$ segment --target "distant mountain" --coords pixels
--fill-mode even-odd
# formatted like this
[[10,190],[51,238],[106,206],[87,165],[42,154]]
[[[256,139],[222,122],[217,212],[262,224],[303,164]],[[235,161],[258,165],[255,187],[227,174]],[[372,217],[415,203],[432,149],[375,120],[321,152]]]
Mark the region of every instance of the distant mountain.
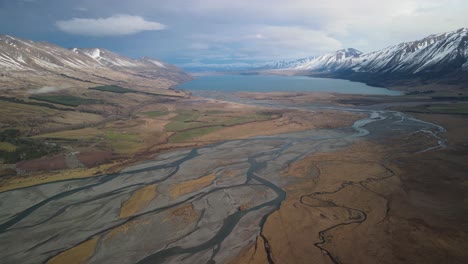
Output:
[[301,65],[303,65],[315,60],[317,58],[315,57],[305,57],[307,58],[303,58],[295,60],[283,60],[266,64],[256,68],[258,69],[262,69],[266,70],[271,69],[284,69],[295,68]]
[[326,75],[333,77],[364,81],[379,84],[417,78],[424,80],[430,80],[445,79],[451,82],[468,82],[468,28],[464,28],[451,32],[431,35],[420,40],[406,42],[377,51],[364,54],[352,48],[342,50],[317,57],[313,57],[290,61],[282,61],[275,64],[269,64],[259,68],[259,70],[278,70],[299,71],[311,74]]
[[332,53],[325,54],[321,56],[315,57],[309,57],[296,60],[288,61],[282,61],[268,64],[262,67],[264,69],[288,69],[307,70],[311,69],[324,71],[326,70],[331,71],[340,69],[351,65],[355,59],[362,55],[362,52],[352,48],[347,49],[343,49]]
[[138,86],[146,88],[168,88],[180,82],[190,80],[191,77],[178,68],[155,59],[145,58],[135,60],[104,49],[67,49],[45,42],[35,42],[6,35],[0,35],[0,72],[4,84],[15,86],[15,81],[19,81],[21,85],[37,86],[42,84],[47,85],[51,82],[69,81],[102,84],[117,84],[127,86]]
[[390,86],[412,83],[416,84],[440,82],[455,84],[468,84],[468,28],[463,28],[455,31],[431,35],[420,40],[405,42],[376,51],[368,53],[364,53],[352,48],[345,49],[315,57],[310,57],[294,60],[285,60],[259,65],[248,64],[206,65],[195,65],[191,70],[230,72],[257,72],[275,74],[289,73],[288,74],[308,75],[347,79],[365,82],[373,85]]

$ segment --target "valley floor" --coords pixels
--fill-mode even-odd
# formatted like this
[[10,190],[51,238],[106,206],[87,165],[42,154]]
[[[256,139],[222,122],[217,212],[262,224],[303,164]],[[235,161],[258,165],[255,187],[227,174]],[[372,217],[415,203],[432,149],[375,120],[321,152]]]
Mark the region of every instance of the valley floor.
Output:
[[[29,102],[38,102],[26,97],[23,102],[4,102],[2,123],[13,124],[20,108],[32,115],[39,111],[47,116],[43,123],[30,122],[18,132],[28,136],[3,135],[1,147],[6,154],[24,147],[23,139],[37,142],[48,154],[12,165],[3,165],[3,178],[0,184],[0,235],[1,259],[9,263],[247,263],[466,263],[468,242],[468,149],[466,104],[443,97],[439,101],[425,94],[397,98],[298,93],[214,95],[212,99],[184,95],[177,99],[138,93],[121,95],[90,91],[79,96],[108,102],[102,108],[89,104],[79,106],[82,111],[57,109],[69,107],[54,103],[46,107]],[[90,122],[86,127],[75,127],[81,119]],[[54,152],[50,145],[63,147]]]

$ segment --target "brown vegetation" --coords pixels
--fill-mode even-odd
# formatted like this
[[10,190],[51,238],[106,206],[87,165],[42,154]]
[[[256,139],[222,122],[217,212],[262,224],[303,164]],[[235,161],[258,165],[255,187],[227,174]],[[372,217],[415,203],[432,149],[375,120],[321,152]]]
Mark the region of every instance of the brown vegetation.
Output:
[[215,173],[211,173],[211,174],[201,177],[197,179],[183,182],[175,184],[171,186],[170,186],[169,190],[171,198],[174,199],[189,193],[191,193],[196,190],[200,189],[209,185],[216,179],[216,175]]
[[126,218],[134,215],[142,210],[148,206],[150,202],[156,198],[157,194],[157,185],[148,185],[134,192],[132,196],[123,204],[120,210],[120,218]]
[[[449,145],[446,149],[414,154],[429,142],[402,145],[391,140],[380,144],[362,141],[348,148],[337,152],[314,154],[290,165],[282,174],[289,182],[284,188],[287,192],[287,198],[282,203],[280,209],[269,216],[261,233],[268,241],[268,250],[274,263],[336,263],[463,263],[468,257],[465,249],[468,244],[468,205],[468,181],[466,177],[467,166],[466,162],[467,148],[466,134],[468,127],[463,125],[467,123],[464,116],[418,115],[419,118],[440,124],[446,128]],[[265,245],[261,236],[257,242],[231,263],[265,263]],[[413,141],[412,137],[403,140]]]
[[84,263],[93,255],[97,244],[100,237],[93,237],[93,238],[82,243],[72,248],[65,251],[54,257],[47,262],[49,264],[76,263],[77,264]]

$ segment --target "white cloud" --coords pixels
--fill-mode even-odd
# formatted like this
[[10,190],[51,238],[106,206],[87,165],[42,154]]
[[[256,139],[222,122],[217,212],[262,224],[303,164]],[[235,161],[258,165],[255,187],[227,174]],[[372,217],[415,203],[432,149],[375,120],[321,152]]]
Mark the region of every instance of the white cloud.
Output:
[[287,59],[321,54],[343,48],[343,44],[323,31],[313,30],[297,26],[280,26],[254,25],[244,26],[240,25],[231,28],[225,27],[222,29],[218,28],[210,29],[208,33],[191,35],[187,41],[190,54],[186,56],[195,56],[200,55],[206,58],[222,59],[227,57],[245,60],[258,60]]
[[[338,40],[346,46],[361,49],[366,52],[378,49],[401,42],[422,38],[430,34],[455,30],[459,28],[468,26],[468,0],[391,0],[356,0],[352,1],[346,0],[258,0],[254,1],[248,0],[199,0],[195,1],[173,0],[158,4],[158,8],[170,13],[175,17],[194,18],[194,24],[206,23],[205,27],[218,24],[234,25],[236,24],[240,27],[250,27],[259,24],[294,27],[323,32],[328,36]],[[177,8],[184,3],[185,9]]]
[[139,16],[123,15],[115,15],[107,18],[98,18],[94,19],[88,18],[72,18],[71,20],[59,21],[56,22],[57,27],[64,32],[77,35],[96,36],[110,36],[129,35],[144,31],[161,30],[165,29],[166,26],[157,22],[147,21],[143,18]]
[[258,29],[257,35],[263,36],[260,38],[256,37],[256,38],[261,49],[267,48],[277,53],[277,55],[288,53],[308,56],[342,48],[342,44],[336,39],[330,36],[326,33],[322,31],[307,29],[307,28],[291,26],[265,26]]
[[[160,29],[165,26],[152,22],[164,17],[164,24],[170,25],[171,31],[162,38],[158,33],[146,38],[153,40],[140,43],[138,49],[128,46],[124,47],[133,57],[147,54],[167,58],[204,58],[208,60],[223,59],[263,59],[267,60],[319,55],[325,52],[331,52],[337,49],[350,47],[366,52],[377,50],[398,43],[422,38],[430,34],[449,31],[468,26],[468,0],[462,0],[325,0],[235,0],[173,0],[169,1],[155,0],[114,1],[108,0],[76,0],[72,6],[86,7],[91,18],[103,17],[96,19],[83,18],[85,15],[75,15],[75,19],[61,21],[57,24],[62,30],[73,34],[92,35],[97,36],[131,34],[138,31]],[[140,14],[139,23],[131,23],[127,21],[129,16],[124,16],[125,19],[103,16],[103,14]],[[55,4],[56,8],[62,8],[67,5]],[[59,3],[68,1],[50,0]],[[129,28],[128,24],[139,24]],[[77,14],[77,10],[72,10],[73,14]]]

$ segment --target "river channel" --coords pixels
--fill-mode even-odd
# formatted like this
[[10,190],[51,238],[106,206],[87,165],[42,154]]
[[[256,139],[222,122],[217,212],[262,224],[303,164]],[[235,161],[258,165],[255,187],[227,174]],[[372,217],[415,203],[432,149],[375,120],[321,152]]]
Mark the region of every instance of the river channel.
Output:
[[[445,130],[441,127],[394,111],[355,109],[332,107],[336,110],[365,113],[366,117],[355,122],[352,126],[333,129],[321,129],[223,142],[199,148],[174,151],[160,155],[151,160],[134,165],[114,174],[53,182],[0,193],[0,257],[3,263],[38,263],[53,262],[56,256],[78,246],[87,263],[224,263],[255,242],[256,238],[262,235],[262,227],[267,217],[280,207],[286,195],[283,187],[298,179],[284,177],[281,173],[288,165],[314,153],[331,152],[345,148],[361,140],[374,140],[420,133],[433,137],[435,144],[419,151],[428,151],[445,147],[445,142],[440,134]],[[133,195],[150,186],[154,187],[155,192],[139,210],[129,215],[122,215],[121,208]],[[224,94],[224,100],[255,104],[272,107],[285,107],[269,101],[251,101]],[[333,106],[301,106],[301,108],[314,110]],[[264,238],[267,247],[268,239]]]

